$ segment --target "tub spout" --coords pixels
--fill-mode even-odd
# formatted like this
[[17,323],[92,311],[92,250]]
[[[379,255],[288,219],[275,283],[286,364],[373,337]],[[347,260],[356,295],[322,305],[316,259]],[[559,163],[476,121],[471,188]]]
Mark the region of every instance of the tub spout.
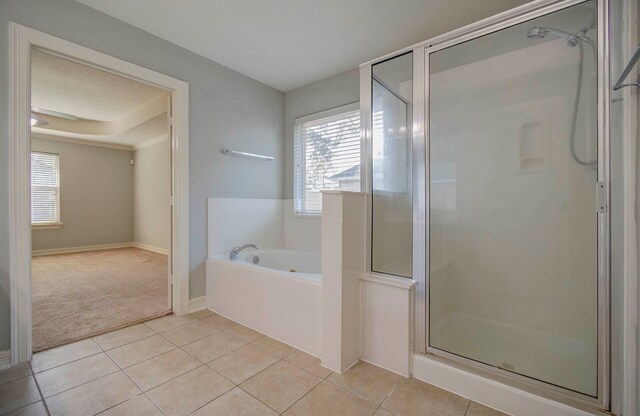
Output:
[[229,259],[232,260],[236,260],[239,253],[243,250],[247,248],[251,248],[258,249],[258,246],[255,244],[247,244],[242,246],[233,248],[230,252],[229,255]]

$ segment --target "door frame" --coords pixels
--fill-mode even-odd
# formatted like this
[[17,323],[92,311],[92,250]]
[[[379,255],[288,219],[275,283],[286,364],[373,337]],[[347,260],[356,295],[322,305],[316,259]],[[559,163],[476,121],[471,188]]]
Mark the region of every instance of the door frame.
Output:
[[172,194],[170,202],[172,206],[171,224],[172,269],[168,273],[173,284],[170,290],[173,301],[173,311],[180,316],[188,312],[189,298],[189,192],[188,117],[189,84],[183,81],[10,21],[9,26],[10,59],[9,128],[10,183],[10,262],[11,358],[12,365],[32,359],[31,254],[30,191],[30,159],[31,137],[30,121],[31,79],[31,52],[34,47],[62,57],[166,90],[171,96],[171,112]]

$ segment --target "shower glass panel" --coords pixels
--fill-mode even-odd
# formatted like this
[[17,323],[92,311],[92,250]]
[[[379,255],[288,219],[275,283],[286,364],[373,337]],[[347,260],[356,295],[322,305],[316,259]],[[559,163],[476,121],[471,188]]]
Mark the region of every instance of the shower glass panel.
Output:
[[412,70],[413,66],[412,53],[407,53],[372,66],[372,190],[371,271],[406,277],[412,277],[412,208],[411,159]]
[[597,396],[598,284],[598,237],[596,199],[597,171],[597,128],[596,1],[587,1],[429,54],[429,348],[502,369],[590,396]]

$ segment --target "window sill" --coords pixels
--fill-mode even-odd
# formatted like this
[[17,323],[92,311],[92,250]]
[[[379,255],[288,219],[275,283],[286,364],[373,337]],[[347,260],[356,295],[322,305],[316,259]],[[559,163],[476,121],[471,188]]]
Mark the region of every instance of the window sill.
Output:
[[44,224],[32,224],[31,228],[33,229],[31,230],[39,230],[56,229],[60,229],[64,226],[63,225],[62,223],[48,223]]
[[318,219],[322,217],[322,214],[320,213],[294,213],[293,218],[304,219]]

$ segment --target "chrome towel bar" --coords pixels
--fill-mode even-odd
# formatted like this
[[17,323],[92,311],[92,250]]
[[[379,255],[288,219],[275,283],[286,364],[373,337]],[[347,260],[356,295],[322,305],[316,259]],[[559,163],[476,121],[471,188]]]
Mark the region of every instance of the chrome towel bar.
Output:
[[273,161],[274,157],[262,155],[251,153],[233,150],[225,148],[223,148],[221,152],[224,154],[229,155],[233,155],[237,156],[253,158],[262,160],[267,161]]

